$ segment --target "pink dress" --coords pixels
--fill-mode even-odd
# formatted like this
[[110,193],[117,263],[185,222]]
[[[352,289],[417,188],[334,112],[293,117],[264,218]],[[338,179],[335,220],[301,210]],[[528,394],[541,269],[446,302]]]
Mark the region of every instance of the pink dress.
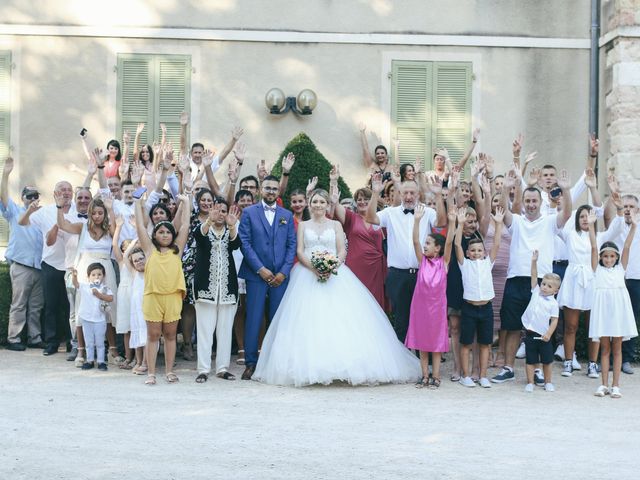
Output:
[[417,276],[417,281],[411,304],[409,325],[405,345],[409,348],[427,352],[447,352],[449,348],[449,342],[447,318],[447,303],[446,296],[447,274],[446,266],[442,257],[430,259],[424,255]]
[[347,209],[344,224],[344,230],[348,240],[348,249],[345,263],[376,299],[381,307],[385,309],[384,283],[386,275],[386,262],[382,246],[384,237],[382,229],[377,229],[372,226],[368,228],[361,216],[348,210]]

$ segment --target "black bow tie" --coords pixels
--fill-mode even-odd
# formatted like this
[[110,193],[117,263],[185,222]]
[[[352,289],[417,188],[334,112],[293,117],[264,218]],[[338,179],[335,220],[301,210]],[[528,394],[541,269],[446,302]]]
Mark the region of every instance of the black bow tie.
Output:
[[77,217],[80,218],[88,219],[88,214],[85,214],[77,213]]
[[276,207],[275,206],[271,206],[265,205],[264,208],[265,211],[275,212],[276,211]]
[[410,209],[406,208],[404,210],[403,208],[403,213],[405,214],[409,214],[408,213],[414,214],[414,209]]

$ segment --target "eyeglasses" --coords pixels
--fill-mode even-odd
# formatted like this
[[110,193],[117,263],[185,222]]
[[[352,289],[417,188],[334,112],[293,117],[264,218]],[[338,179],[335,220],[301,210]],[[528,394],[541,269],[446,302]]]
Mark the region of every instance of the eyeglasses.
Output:
[[25,198],[28,200],[35,200],[39,199],[40,196],[38,192],[34,193],[32,193],[25,195]]
[[165,197],[159,199],[159,203],[169,203],[169,199]]
[[240,189],[248,190],[252,191],[253,190],[258,190],[258,188],[257,186],[253,186],[243,185],[245,186],[241,186]]
[[277,187],[262,187],[264,191],[269,192],[278,192],[279,190],[279,188]]

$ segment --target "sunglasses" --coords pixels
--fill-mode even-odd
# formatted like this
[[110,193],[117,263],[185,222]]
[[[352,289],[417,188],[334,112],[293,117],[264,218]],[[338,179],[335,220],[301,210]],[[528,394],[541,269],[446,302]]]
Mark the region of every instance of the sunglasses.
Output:
[[32,193],[25,195],[25,198],[28,200],[35,200],[39,199],[40,196],[38,192],[34,193]]
[[159,203],[161,203],[166,204],[164,203],[169,203],[169,199],[165,197],[159,199]]

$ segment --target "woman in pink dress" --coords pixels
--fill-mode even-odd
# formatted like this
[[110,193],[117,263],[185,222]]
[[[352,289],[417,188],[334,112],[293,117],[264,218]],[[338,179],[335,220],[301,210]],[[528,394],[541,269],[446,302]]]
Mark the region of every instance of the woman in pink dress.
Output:
[[334,217],[342,224],[348,240],[348,251],[345,263],[374,296],[381,308],[385,309],[384,281],[386,276],[386,262],[383,250],[383,243],[384,235],[382,230],[377,226],[369,224],[363,220],[373,192],[367,188],[361,188],[355,192],[354,197],[356,204],[357,214],[344,208],[338,201],[338,195],[333,195],[331,200],[334,206]]
[[[408,348],[419,350],[423,378],[415,386],[420,388],[426,385],[432,388],[438,388],[441,382],[440,373],[441,353],[448,351],[449,345],[446,290],[448,265],[451,256],[453,236],[455,229],[456,214],[450,214],[446,240],[441,234],[432,233],[428,235],[424,247],[420,244],[419,235],[419,227],[420,219],[425,215],[425,205],[418,205],[415,210],[414,217],[413,240],[415,253],[420,263],[416,285],[411,303],[409,325],[405,343]],[[432,353],[432,375],[428,370],[428,363],[429,353]]]

